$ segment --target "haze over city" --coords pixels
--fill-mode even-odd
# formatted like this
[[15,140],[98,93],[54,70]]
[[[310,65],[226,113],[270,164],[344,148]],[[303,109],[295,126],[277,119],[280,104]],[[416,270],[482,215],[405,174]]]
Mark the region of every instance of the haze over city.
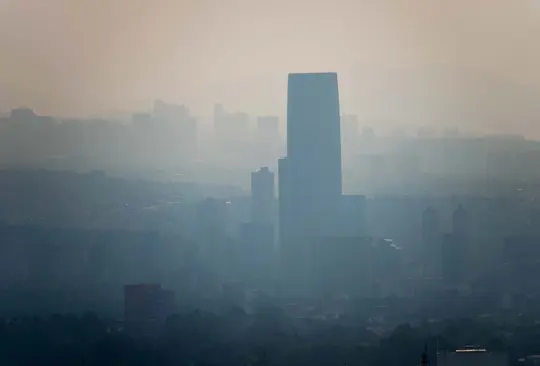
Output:
[[448,1],[403,0],[314,2],[310,1],[181,1],[159,0],[154,2],[119,0],[111,1],[3,0],[0,11],[0,46],[3,55],[0,66],[0,110],[18,106],[29,106],[46,115],[79,116],[117,111],[137,111],[149,107],[154,97],[188,105],[197,116],[209,117],[212,104],[219,100],[234,109],[260,114],[285,115],[283,90],[288,72],[335,71],[341,75],[341,98],[344,111],[375,119],[431,120],[440,117],[451,108],[456,120],[464,114],[468,122],[454,121],[462,127],[538,136],[536,127],[511,121],[510,113],[522,113],[523,119],[534,120],[539,97],[540,74],[536,67],[540,61],[536,40],[540,35],[540,4],[532,0],[508,1],[502,0]]
[[531,0],[362,0],[311,1],[203,0],[0,0],[0,365],[261,366],[536,366],[540,357],[540,53],[540,2]]

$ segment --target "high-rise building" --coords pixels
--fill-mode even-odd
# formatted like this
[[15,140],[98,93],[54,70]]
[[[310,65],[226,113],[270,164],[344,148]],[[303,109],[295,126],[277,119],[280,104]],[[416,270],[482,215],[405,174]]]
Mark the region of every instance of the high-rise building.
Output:
[[228,140],[243,140],[249,132],[250,125],[249,115],[242,112],[237,112],[231,113],[224,109],[224,107],[220,104],[216,104],[214,107],[214,129],[218,137],[218,138]]
[[337,200],[341,194],[342,188],[341,164],[340,115],[337,73],[316,73],[314,74],[290,74],[288,80],[287,131],[287,156],[290,166],[292,188],[296,197],[300,197],[304,200],[317,201],[328,198]]
[[288,286],[305,286],[309,270],[309,247],[314,238],[318,238],[336,235],[340,214],[342,210],[342,175],[339,96],[337,77],[337,73],[309,73],[305,74],[289,74],[288,81],[287,126],[287,158],[279,160],[278,167],[279,171],[280,257]]
[[275,214],[275,182],[274,173],[271,172],[268,167],[264,167],[256,172],[251,173],[252,210],[252,222],[258,224],[273,225]]
[[323,234],[328,222],[324,219],[336,214],[339,206],[342,191],[340,119],[337,73],[311,73],[306,74],[290,74],[288,80],[287,131],[287,188],[289,203],[286,204],[291,211],[287,216],[293,221],[291,226],[294,232],[285,234],[314,235]]

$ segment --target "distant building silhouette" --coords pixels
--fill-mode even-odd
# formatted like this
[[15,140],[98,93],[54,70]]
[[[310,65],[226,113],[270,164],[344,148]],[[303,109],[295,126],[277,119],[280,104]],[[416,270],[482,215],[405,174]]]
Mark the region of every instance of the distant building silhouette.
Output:
[[287,127],[287,156],[290,162],[291,182],[295,197],[302,197],[305,201],[315,198],[317,202],[326,199],[336,200],[342,193],[340,124],[339,101],[337,74],[333,73],[321,73],[319,74],[290,74],[288,84]]
[[287,129],[287,158],[286,163],[288,199],[291,201],[285,205],[291,210],[289,217],[293,222],[293,231],[300,235],[309,233],[313,234],[324,228],[326,223],[324,219],[333,214],[339,205],[342,187],[341,174],[341,150],[339,100],[337,78],[337,73],[320,73],[318,74],[290,74],[288,84]]
[[216,104],[214,107],[214,129],[219,139],[232,140],[240,140],[246,137],[246,135],[249,131],[249,117],[246,113],[240,112],[231,113],[227,112],[221,104]]
[[274,173],[271,172],[268,167],[264,167],[256,172],[251,173],[252,210],[252,222],[259,224],[273,225],[275,214],[275,182]]
[[338,90],[337,73],[315,73],[313,74],[289,74],[288,81],[287,126],[287,158],[279,161],[280,240],[282,263],[287,269],[294,271],[293,277],[300,279],[305,277],[309,271],[307,265],[308,237],[320,237],[334,233],[337,219],[341,209],[342,177],[339,97]]
[[21,108],[16,108],[11,110],[10,116],[9,120],[17,125],[38,126],[42,127],[54,125],[54,119],[49,116],[41,116],[35,113],[33,109],[23,107]]
[[14,121],[27,121],[32,120],[38,118],[38,117],[32,109],[28,108],[17,108],[11,110],[10,118]]

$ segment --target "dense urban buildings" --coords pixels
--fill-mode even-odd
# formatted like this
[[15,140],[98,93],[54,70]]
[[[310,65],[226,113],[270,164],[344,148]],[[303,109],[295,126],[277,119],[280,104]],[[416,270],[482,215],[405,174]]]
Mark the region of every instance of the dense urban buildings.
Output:
[[[0,314],[10,315],[96,312],[107,318],[109,331],[132,336],[147,335],[158,343],[164,329],[173,333],[206,322],[237,338],[262,321],[264,329],[289,319],[288,328],[301,333],[298,339],[308,342],[316,327],[339,326],[363,328],[366,343],[385,339],[416,339],[413,333],[419,331],[418,346],[429,340],[428,334],[446,332],[446,323],[468,316],[473,323],[448,326],[448,341],[437,355],[430,351],[430,359],[453,364],[459,345],[484,342],[497,363],[507,358],[529,365],[537,350],[524,347],[510,354],[501,344],[533,336],[520,328],[524,322],[535,322],[540,301],[539,275],[540,179],[533,168],[540,159],[539,143],[514,136],[469,136],[453,132],[439,133],[424,128],[412,133],[404,127],[384,134],[376,123],[351,114],[341,114],[336,73],[289,74],[287,118],[270,115],[252,116],[216,105],[210,130],[205,130],[187,107],[156,100],[149,110],[131,114],[123,122],[103,119],[66,120],[40,116],[27,108],[15,109],[0,120],[0,296]],[[475,331],[475,339],[456,336],[456,328],[470,329],[475,322],[506,326],[504,336],[497,330]],[[197,314],[165,319],[171,313],[189,314],[196,310],[211,313],[225,323],[219,325]],[[396,364],[396,359],[373,352],[374,365]],[[414,364],[418,357],[412,348],[410,354],[398,353]],[[356,339],[342,329],[346,342]],[[31,141],[37,134],[41,139],[38,145]]]
[[66,1],[0,0],[0,366],[540,366],[540,13],[540,0],[517,1],[305,0],[278,1],[214,0],[72,0]]

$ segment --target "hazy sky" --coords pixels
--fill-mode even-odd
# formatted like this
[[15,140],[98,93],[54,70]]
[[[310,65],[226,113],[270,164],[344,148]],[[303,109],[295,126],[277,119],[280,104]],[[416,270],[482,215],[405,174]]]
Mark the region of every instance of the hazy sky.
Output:
[[385,68],[420,67],[443,64],[482,70],[521,83],[540,84],[540,0],[172,0],[0,0],[0,109],[21,105],[34,106],[40,113],[63,114],[83,114],[112,109],[141,109],[156,97],[187,104],[198,113],[210,113],[213,101],[222,101],[232,108],[262,113],[282,112],[285,106],[285,85],[287,72],[312,71],[336,71],[340,73],[341,94],[345,110],[355,111],[353,96],[355,89],[361,87],[362,75],[376,73]]

